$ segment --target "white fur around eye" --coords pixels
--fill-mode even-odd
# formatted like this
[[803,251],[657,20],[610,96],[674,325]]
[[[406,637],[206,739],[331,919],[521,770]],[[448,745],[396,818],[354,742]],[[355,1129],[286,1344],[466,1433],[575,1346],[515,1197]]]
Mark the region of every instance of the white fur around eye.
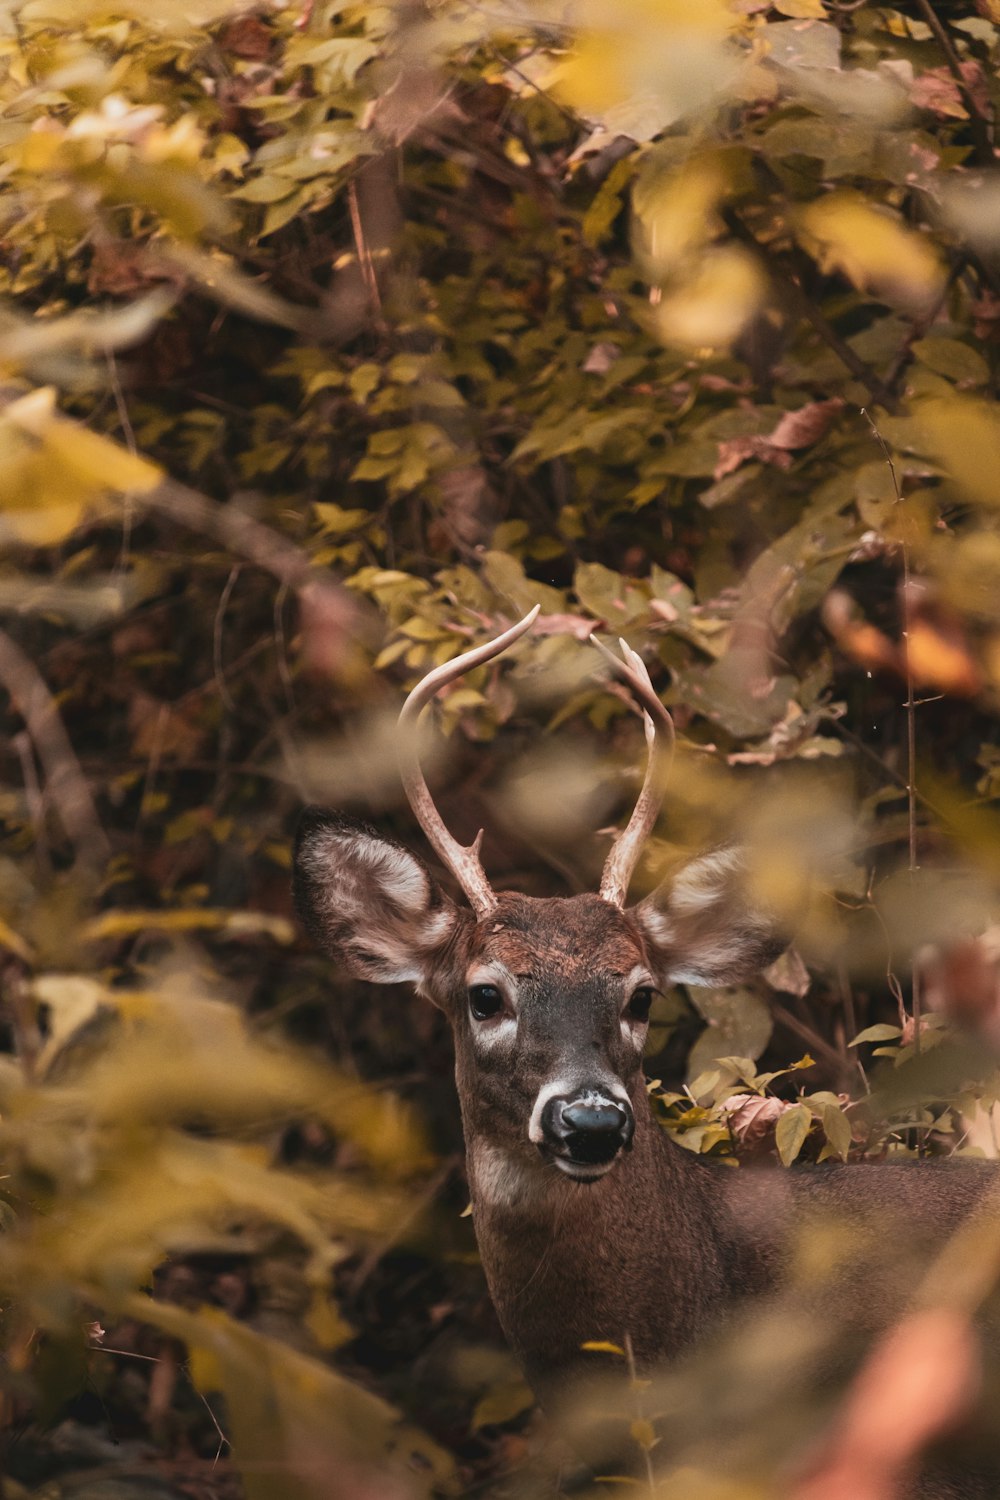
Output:
[[640,988],[646,988],[656,991],[657,985],[645,965],[637,965],[625,977],[623,987],[625,998],[625,1004],[620,1016],[620,1028],[623,1039],[641,1051],[644,1044],[648,1021],[642,1021],[629,1015],[629,1005],[633,994]]
[[471,1018],[473,1045],[480,1051],[492,1051],[505,1047],[512,1047],[517,1036],[517,980],[503,964],[494,962],[487,964],[478,964],[469,970],[466,977],[466,992],[476,985],[489,985],[498,989],[504,998],[505,1006],[515,1014],[502,1014],[491,1020],[479,1022]]

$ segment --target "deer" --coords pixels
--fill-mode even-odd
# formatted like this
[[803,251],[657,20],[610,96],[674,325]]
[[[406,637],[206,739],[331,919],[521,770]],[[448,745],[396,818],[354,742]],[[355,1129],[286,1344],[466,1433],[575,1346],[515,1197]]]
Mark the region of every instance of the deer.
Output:
[[[538,606],[516,624],[430,672],[412,689],[400,713],[397,744],[403,788],[420,828],[466,898],[457,902],[413,851],[352,816],[311,807],[301,817],[294,859],[294,901],[310,937],[350,975],[379,983],[406,983],[443,1010],[451,1025],[474,1228],[489,1291],[505,1335],[543,1406],[556,1402],[568,1379],[591,1367],[587,1344],[627,1345],[638,1371],[652,1371],[695,1350],[730,1318],[781,1286],[796,1233],[812,1219],[911,1226],[943,1239],[978,1209],[994,1179],[989,1164],[961,1159],[733,1170],[705,1160],[677,1143],[654,1117],[641,1066],[655,994],[674,984],[720,986],[739,982],[767,967],[788,946],[782,920],[761,905],[746,880],[746,852],[733,844],[701,853],[631,906],[626,903],[633,872],[659,814],[675,729],[640,656],[623,641],[621,659],[591,637],[627,684],[642,709],[647,749],[645,776],[632,816],[609,850],[598,892],[545,898],[492,889],[480,859],[482,833],[467,847],[448,833],[420,767],[416,722],[439,690],[505,651],[531,628]],[[918,1490],[922,1497],[980,1493],[944,1487]]]

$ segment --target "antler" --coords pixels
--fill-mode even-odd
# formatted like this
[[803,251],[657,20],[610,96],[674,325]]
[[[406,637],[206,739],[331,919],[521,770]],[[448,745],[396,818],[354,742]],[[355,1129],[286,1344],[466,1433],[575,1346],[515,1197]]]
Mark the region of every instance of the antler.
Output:
[[[662,801],[662,787],[674,748],[675,732],[672,717],[655,692],[645,665],[640,656],[623,640],[619,640],[624,660],[620,660],[592,634],[589,640],[612,664],[616,672],[625,678],[642,704],[648,756],[644,782],[629,823],[613,844],[604,866],[600,889],[601,898],[619,907],[624,906],[630,880],[644,843],[655,824]],[[667,732],[666,744],[657,740],[655,719]],[[663,765],[666,754],[668,765]]]
[[529,630],[541,608],[536,605],[522,620],[492,640],[462,654],[428,673],[413,689],[403,705],[398,722],[397,757],[404,789],[414,813],[429,842],[444,864],[455,875],[478,917],[485,917],[495,910],[498,903],[481,864],[479,854],[483,834],[481,829],[471,846],[462,846],[448,832],[432,798],[419,764],[417,722],[423,710],[440,688],[452,682],[471,669],[497,657]]

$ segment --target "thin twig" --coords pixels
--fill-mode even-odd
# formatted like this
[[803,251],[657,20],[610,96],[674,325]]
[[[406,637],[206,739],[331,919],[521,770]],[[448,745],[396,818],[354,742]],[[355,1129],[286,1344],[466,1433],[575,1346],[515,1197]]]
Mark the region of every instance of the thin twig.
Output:
[[[144,504],[179,524],[199,533],[212,536],[229,550],[278,579],[284,588],[297,594],[301,605],[322,621],[324,638],[333,632],[338,643],[356,632],[361,612],[358,601],[323,570],[315,566],[307,553],[278,532],[250,516],[233,504],[222,504],[168,478],[142,497]],[[330,641],[324,639],[324,651],[330,655]]]
[[[903,563],[903,629],[905,676],[907,691],[905,706],[907,713],[907,777],[909,868],[911,876],[917,869],[917,820],[916,807],[917,797],[915,773],[916,751],[914,683],[909,643],[912,620],[913,591],[909,548],[904,525],[901,529],[901,551]],[[868,410],[862,407],[861,412],[867,421],[885,459],[893,484],[896,506],[902,509],[903,501],[892,456],[878,427]]]
[[825,1059],[827,1063],[835,1068],[838,1074],[842,1073],[847,1063],[845,1056],[828,1042],[808,1024],[802,1021],[790,1010],[778,1002],[772,1002],[770,1008],[774,1019],[806,1043],[812,1052],[816,1052]]
[[[643,1385],[638,1376],[630,1332],[626,1331],[623,1338],[623,1343],[629,1375],[631,1391],[635,1399],[636,1421],[635,1426],[648,1423],[643,1406],[642,1397]],[[639,1444],[643,1457],[645,1472],[650,1495],[657,1494],[656,1476],[652,1456],[652,1450],[656,1440],[651,1443],[640,1440]]]
[[[128,412],[114,354],[111,349],[106,349],[106,357],[109,379],[124,440],[129,452],[136,455],[137,447],[134,432]],[[128,493],[122,497],[122,540],[118,559],[115,568],[115,574],[122,578],[125,574],[130,558],[131,540],[135,511],[134,497]]]
[[[872,401],[882,405],[889,413],[898,410],[898,401],[875,371],[836,331],[794,278],[794,274],[781,282],[781,293],[792,301],[799,316],[805,318],[851,374],[866,388]],[[771,273],[771,260],[752,231],[734,211],[727,210],[723,212],[724,221],[734,237],[751,250],[761,263],[767,273]],[[763,168],[772,186],[781,192],[781,183],[769,169]]]
[[365,286],[373,308],[380,321],[382,317],[382,307],[380,291],[372,257],[364,232],[356,183],[353,178],[348,185],[348,203],[357,256]]
[[70,742],[54,699],[35,666],[7,633],[0,631],[0,684],[7,692],[15,709],[23,719],[45,773],[47,795],[55,805],[66,832],[74,844],[80,864],[103,866],[110,854],[110,844],[99,820],[90,789]]
[[143,503],[190,530],[212,536],[236,554],[273,575],[301,595],[307,589],[315,589],[334,597],[348,619],[356,608],[351,596],[314,565],[307,553],[278,532],[253,518],[234,504],[222,504],[173,480],[165,479],[153,490],[142,496]]
[[51,871],[51,855],[44,817],[45,807],[44,796],[38,775],[31,738],[26,729],[12,736],[11,742],[19,759],[29,819],[33,825],[35,834],[35,854],[39,867]]
[[284,623],[284,607],[288,593],[288,587],[284,582],[276,593],[273,609],[274,631],[278,670],[285,694],[286,702],[289,712],[295,713],[296,706],[292,676],[287,653],[286,633]]
[[230,693],[226,682],[223,661],[223,630],[225,614],[234,588],[241,570],[241,565],[237,564],[231,570],[220,597],[213,625],[213,660],[214,678],[220,698],[230,713],[235,712],[235,703]]

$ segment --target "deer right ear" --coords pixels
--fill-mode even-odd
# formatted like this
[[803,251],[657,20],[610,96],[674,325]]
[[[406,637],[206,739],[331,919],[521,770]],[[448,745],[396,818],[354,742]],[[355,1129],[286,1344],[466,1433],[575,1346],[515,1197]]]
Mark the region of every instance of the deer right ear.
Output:
[[303,813],[297,835],[294,860],[294,899],[300,918],[314,941],[356,976],[376,982],[424,982],[430,974],[435,956],[450,939],[461,916],[457,908],[435,883],[425,866],[413,853],[361,822],[314,807]]
[[654,968],[667,982],[713,986],[735,984],[770,965],[788,945],[789,937],[774,914],[761,909],[747,889],[744,853],[734,845],[697,857],[630,910],[645,936]]

